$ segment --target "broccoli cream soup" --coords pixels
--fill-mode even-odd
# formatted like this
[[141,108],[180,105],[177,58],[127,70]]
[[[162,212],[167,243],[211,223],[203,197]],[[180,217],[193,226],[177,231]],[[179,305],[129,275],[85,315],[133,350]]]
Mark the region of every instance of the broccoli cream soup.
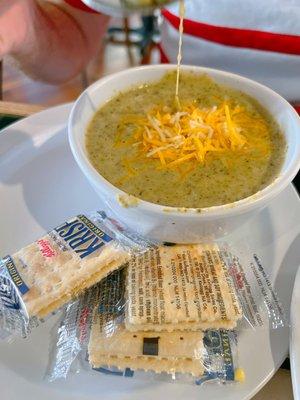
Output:
[[270,183],[278,174],[285,155],[285,140],[276,123],[264,108],[256,101],[244,93],[218,84],[206,75],[180,72],[180,106],[174,100],[174,89],[176,81],[176,72],[166,74],[159,82],[132,88],[114,97],[98,110],[89,125],[86,135],[86,147],[90,161],[99,173],[110,182],[127,193],[144,200],[166,206],[201,208],[230,203],[252,195]]

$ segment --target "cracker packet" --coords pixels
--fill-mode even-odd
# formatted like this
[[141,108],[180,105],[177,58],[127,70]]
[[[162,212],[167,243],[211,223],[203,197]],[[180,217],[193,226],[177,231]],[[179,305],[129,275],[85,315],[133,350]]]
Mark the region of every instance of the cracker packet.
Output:
[[253,261],[245,265],[229,250],[229,246],[212,243],[202,243],[190,245],[158,246],[149,249],[141,254],[134,254],[128,262],[127,277],[127,298],[125,316],[125,323],[126,329],[132,332],[153,330],[158,334],[162,331],[188,330],[192,331],[214,329],[248,329],[269,328],[276,329],[287,325],[286,317],[280,302],[257,254],[253,254]]
[[67,305],[59,325],[47,376],[50,381],[65,378],[73,371],[79,372],[81,368],[87,370],[95,370],[101,373],[140,379],[155,379],[172,382],[176,381],[199,385],[212,380],[224,383],[244,380],[243,369],[238,367],[237,348],[237,332],[227,330],[185,331],[175,330],[171,332],[163,331],[144,331],[132,332],[127,329],[125,323],[128,264],[123,269],[113,272],[106,278],[75,301]]
[[236,327],[238,322],[243,316],[243,311],[240,305],[236,291],[227,266],[224,262],[219,252],[219,247],[215,244],[196,244],[190,245],[160,246],[150,249],[142,254],[133,255],[128,263],[127,278],[127,295],[125,326],[130,331],[148,330],[161,331],[187,330],[191,331],[213,329],[232,329]]
[[39,239],[12,254],[0,259],[0,339],[10,338],[14,335],[26,336],[32,327],[37,325],[39,321],[55,312],[62,306],[118,268],[130,258],[132,254],[143,251],[150,246],[150,242],[127,230],[116,221],[110,218],[102,211],[98,211],[87,214],[80,214],[64,222]]
[[89,370],[94,369],[102,373],[128,377],[132,376],[165,380],[176,380],[198,384],[213,380],[220,382],[244,381],[244,373],[237,361],[237,349],[238,333],[244,329],[277,329],[288,325],[280,302],[257,254],[250,255],[250,264],[243,264],[237,256],[233,255],[228,246],[214,243],[201,243],[190,245],[151,246],[143,252],[132,254],[125,267],[113,273],[89,290],[79,299],[66,307],[59,327],[49,374],[50,381],[66,377],[70,371],[84,368]]

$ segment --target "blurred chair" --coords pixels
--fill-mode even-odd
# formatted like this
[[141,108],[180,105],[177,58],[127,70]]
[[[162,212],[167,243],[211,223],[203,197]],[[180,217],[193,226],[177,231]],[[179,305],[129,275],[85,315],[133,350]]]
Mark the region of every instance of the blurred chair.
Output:
[[107,36],[107,43],[116,44],[122,44],[126,46],[128,50],[128,55],[131,65],[133,65],[133,60],[131,52],[131,47],[137,47],[140,55],[140,64],[146,64],[150,63],[152,50],[156,47],[160,37],[160,33],[158,27],[158,15],[152,15],[150,16],[145,16],[141,17],[141,26],[137,28],[130,28],[129,18],[123,18],[123,27],[117,27],[113,26],[108,29]]

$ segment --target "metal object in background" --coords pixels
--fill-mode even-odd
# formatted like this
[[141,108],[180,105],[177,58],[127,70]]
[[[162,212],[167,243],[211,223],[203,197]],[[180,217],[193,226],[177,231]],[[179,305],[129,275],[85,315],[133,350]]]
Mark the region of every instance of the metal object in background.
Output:
[[127,16],[133,13],[139,13],[145,15],[153,14],[153,11],[159,8],[162,8],[171,3],[175,2],[177,0],[82,0],[86,5],[95,10],[113,16],[117,16],[122,17]]
[[127,18],[123,18],[123,26],[113,26],[108,29],[106,42],[113,44],[123,45],[127,46],[130,63],[132,65],[134,64],[132,59],[131,48],[134,47],[138,48],[140,56],[140,64],[148,64],[151,56],[152,49],[156,46],[160,39],[158,15],[141,16],[141,26],[136,28],[130,28],[129,19]]

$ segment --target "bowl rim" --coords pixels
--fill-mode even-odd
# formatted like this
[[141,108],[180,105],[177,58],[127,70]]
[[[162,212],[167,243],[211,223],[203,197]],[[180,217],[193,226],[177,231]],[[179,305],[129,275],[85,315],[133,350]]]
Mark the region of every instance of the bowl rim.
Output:
[[[252,195],[237,201],[227,204],[201,208],[195,208],[175,207],[164,205],[155,204],[139,198],[137,204],[133,205],[144,211],[159,214],[175,215],[178,217],[196,217],[200,219],[204,216],[208,218],[213,218],[221,216],[228,216],[241,214],[255,208],[262,207],[284,189],[293,179],[296,175],[300,167],[300,134],[295,136],[297,141],[296,146],[297,155],[284,172],[281,171],[275,179],[264,188],[256,192]],[[108,196],[114,195],[116,199],[120,195],[127,197],[132,196],[115,186],[103,177],[94,167],[91,163],[76,139],[73,128],[73,122],[79,105],[84,97],[94,90],[101,90],[102,86],[117,79],[121,79],[125,76],[133,74],[137,71],[163,70],[168,71],[176,69],[176,64],[156,64],[154,65],[140,66],[126,69],[109,75],[98,80],[84,90],[76,100],[72,108],[68,121],[68,137],[71,150],[76,161],[83,172],[92,182],[96,186],[101,186],[102,191],[106,192]],[[182,65],[182,70],[191,71],[198,73],[211,73],[215,76],[224,76],[257,88],[258,90],[263,91],[270,97],[277,98],[294,116],[300,130],[300,118],[296,111],[289,102],[280,95],[268,87],[253,80],[240,75],[225,71],[212,68],[189,65]],[[129,83],[128,88],[136,86],[135,84]]]

